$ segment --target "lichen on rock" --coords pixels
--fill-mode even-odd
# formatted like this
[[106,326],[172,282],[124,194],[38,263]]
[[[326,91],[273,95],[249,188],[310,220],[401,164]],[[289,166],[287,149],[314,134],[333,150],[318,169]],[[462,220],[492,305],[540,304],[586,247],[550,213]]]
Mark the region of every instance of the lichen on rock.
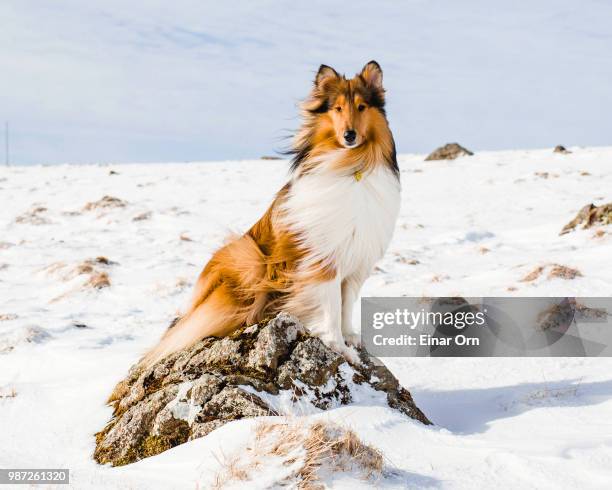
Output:
[[96,436],[95,458],[99,463],[128,464],[159,453],[190,440],[206,435],[229,421],[252,417],[289,414],[281,409],[282,403],[273,403],[274,399],[288,399],[297,404],[308,404],[315,410],[326,410],[358,400],[365,396],[374,397],[412,418],[429,425],[429,420],[415,405],[410,394],[380,361],[369,356],[365,350],[360,350],[361,365],[349,365],[345,359],[327,346],[319,339],[308,334],[297,319],[282,313],[272,319],[237,331],[229,337],[204,339],[192,347],[173,354],[145,370],[136,364],[117,386],[109,401],[114,408],[113,419]]

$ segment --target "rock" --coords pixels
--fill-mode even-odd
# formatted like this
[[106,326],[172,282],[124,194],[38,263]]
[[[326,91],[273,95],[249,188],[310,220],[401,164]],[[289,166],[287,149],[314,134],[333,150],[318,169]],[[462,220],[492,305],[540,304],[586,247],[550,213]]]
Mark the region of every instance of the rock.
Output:
[[210,401],[205,404],[205,408],[197,415],[196,421],[201,422],[210,422],[216,420],[232,420],[247,417],[252,417],[272,415],[277,415],[277,412],[273,410],[259,397],[241,388],[227,385],[220,392],[212,397]]
[[97,201],[89,202],[84,206],[83,210],[88,211],[105,208],[116,208],[125,207],[127,204],[127,202],[116,197],[106,195]]
[[147,212],[143,212],[137,215],[132,218],[132,221],[142,221],[151,219],[152,213],[151,211],[145,211]]
[[274,370],[278,369],[279,362],[282,358],[286,358],[289,354],[292,343],[297,339],[298,331],[298,324],[289,317],[277,317],[278,321],[270,322],[259,332],[253,349],[250,351],[247,365],[261,372],[265,372],[269,369]]
[[111,260],[104,256],[97,256],[96,258],[90,259],[85,260],[84,264],[94,265],[98,264],[103,265],[117,265],[117,262],[115,262]]
[[278,375],[278,382],[280,386],[286,389],[291,387],[294,381],[297,380],[310,386],[322,386],[337,372],[339,365],[346,361],[342,356],[326,347],[319,339],[311,337],[300,343],[295,347],[288,361],[281,366]]
[[461,156],[472,156],[474,153],[468,150],[457,143],[449,143],[437,149],[425,158],[426,161],[443,160],[453,160]]
[[102,438],[107,446],[106,456],[112,456],[113,465],[122,465],[156,454],[172,447],[172,443],[164,441],[164,436],[160,436],[158,431],[159,423],[156,419],[157,415],[177,396],[178,386],[172,385],[147,396],[146,403],[136,404],[124,413],[121,424],[115,424],[96,435],[97,444],[96,453],[96,459],[100,462],[108,462],[98,459],[99,442]]
[[572,152],[568,150],[562,145],[557,145],[553,150],[553,152],[558,153],[567,154],[572,153]]
[[583,207],[578,213],[575,218],[565,225],[559,234],[562,235],[574,230],[577,226],[582,225],[583,230],[596,225],[607,225],[612,224],[612,203],[605,204],[600,206],[596,206],[592,203]]
[[292,400],[299,408],[308,405],[325,410],[351,403],[367,392],[368,396],[380,397],[381,402],[426,425],[431,423],[414,403],[410,394],[380,361],[369,356],[365,350],[360,350],[361,365],[349,365],[346,360],[315,337],[310,336],[295,318],[282,313],[268,321],[242,329],[228,337],[204,339],[192,347],[171,355],[149,368],[133,367],[125,379],[118,384],[109,401],[115,410],[111,421],[96,436],[95,460],[102,464],[124,465],[159,453],[190,440],[204,436],[226,423],[240,418],[290,414],[291,410],[281,400]]

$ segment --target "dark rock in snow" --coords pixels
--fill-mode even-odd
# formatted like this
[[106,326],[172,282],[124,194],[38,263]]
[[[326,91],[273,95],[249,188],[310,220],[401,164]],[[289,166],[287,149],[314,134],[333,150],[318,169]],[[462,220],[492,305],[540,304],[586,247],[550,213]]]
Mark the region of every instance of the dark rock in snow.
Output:
[[578,213],[575,218],[564,226],[560,233],[562,235],[574,230],[577,226],[582,225],[583,230],[596,225],[607,225],[612,224],[612,203],[605,204],[600,206],[596,206],[592,203],[583,207]]
[[558,153],[567,154],[572,153],[572,152],[568,150],[562,145],[558,145],[554,148],[553,152]]
[[132,218],[132,221],[142,221],[151,219],[152,213],[153,212],[147,211],[137,215]]
[[461,156],[470,156],[474,153],[468,150],[457,143],[449,143],[437,149],[425,158],[426,161],[443,160],[453,160]]
[[281,400],[325,410],[349,403],[364,396],[377,398],[408,416],[426,424],[431,423],[414,403],[410,394],[381,362],[369,356],[365,350],[360,351],[362,365],[349,365],[343,357],[306,332],[295,318],[281,313],[269,321],[239,330],[229,337],[204,339],[192,347],[173,354],[147,369],[133,366],[125,380],[118,384],[109,401],[114,407],[113,419],[96,436],[95,460],[102,464],[123,465],[157,454],[187,441],[204,436],[229,421],[248,417],[283,415]]
[[119,208],[127,206],[127,202],[116,197],[106,195],[97,201],[89,202],[84,206],[83,210],[88,211],[97,209],[112,208]]

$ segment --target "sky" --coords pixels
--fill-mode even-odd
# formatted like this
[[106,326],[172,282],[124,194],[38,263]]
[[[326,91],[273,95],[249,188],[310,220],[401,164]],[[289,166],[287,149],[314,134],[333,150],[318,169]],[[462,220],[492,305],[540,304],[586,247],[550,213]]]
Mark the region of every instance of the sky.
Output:
[[13,164],[190,161],[257,158],[287,148],[289,134],[299,126],[297,103],[308,94],[317,67],[323,62],[351,76],[372,58],[383,66],[389,120],[400,153],[425,153],[446,142],[457,141],[472,150],[552,147],[557,144],[586,146],[612,145],[612,2],[605,0],[538,0],[514,2],[431,0],[332,2],[247,1],[213,2],[198,0],[157,1],[3,0],[0,4],[0,122],[10,123],[10,159]]

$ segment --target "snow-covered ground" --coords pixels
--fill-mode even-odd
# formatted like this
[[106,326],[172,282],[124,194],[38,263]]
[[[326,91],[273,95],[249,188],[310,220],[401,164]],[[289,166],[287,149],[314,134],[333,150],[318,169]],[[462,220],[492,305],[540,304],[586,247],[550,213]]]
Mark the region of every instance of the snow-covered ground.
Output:
[[[230,423],[208,436],[124,468],[99,467],[92,459],[94,435],[111,416],[104,397],[143,351],[154,342],[186,299],[200,268],[229,231],[243,231],[258,218],[287,177],[285,161],[244,161],[143,165],[18,167],[0,168],[0,467],[70,467],[73,487],[165,488],[207,488],[224,457],[248,441],[254,421]],[[391,248],[363,289],[363,295],[561,296],[566,295],[612,296],[612,227],[577,231],[560,237],[558,232],[584,204],[610,202],[612,148],[573,148],[571,155],[554,154],[551,150],[484,152],[450,162],[423,162],[424,155],[400,156],[404,202]],[[349,406],[314,416],[342,422],[384,453],[395,476],[378,484],[398,488],[609,488],[612,484],[612,360],[603,358],[511,359],[392,358],[385,361],[436,425],[427,428],[381,405]],[[540,278],[530,283],[519,280],[538,266],[552,263],[577,268],[583,275],[572,280]],[[124,206],[84,209],[107,194],[126,201]],[[335,480],[334,488],[366,486],[349,477]],[[105,273],[111,286],[96,290],[88,281],[105,282]],[[84,263],[102,255],[111,263]]]

